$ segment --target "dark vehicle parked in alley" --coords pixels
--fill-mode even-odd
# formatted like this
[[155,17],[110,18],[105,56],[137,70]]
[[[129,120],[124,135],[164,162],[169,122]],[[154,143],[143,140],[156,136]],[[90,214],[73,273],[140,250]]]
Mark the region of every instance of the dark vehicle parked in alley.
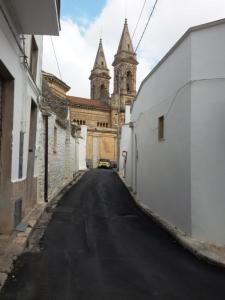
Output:
[[112,168],[111,163],[109,159],[100,159],[98,164],[98,168],[101,168],[108,169]]

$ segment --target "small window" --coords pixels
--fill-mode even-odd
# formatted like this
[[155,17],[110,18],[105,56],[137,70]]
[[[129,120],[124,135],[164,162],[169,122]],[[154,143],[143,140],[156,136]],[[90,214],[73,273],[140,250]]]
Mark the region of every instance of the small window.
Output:
[[106,123],[106,128],[108,128],[108,123]]
[[101,65],[104,66],[104,62],[101,62]]
[[97,126],[99,127],[99,122],[97,122]]
[[23,176],[23,158],[24,142],[24,132],[20,131],[20,136],[19,151],[19,172],[18,176],[20,180]]
[[160,116],[162,117],[159,117],[158,122],[158,139],[159,141],[163,141],[164,139],[164,116]]
[[57,151],[57,127],[54,127],[54,139],[53,148],[53,152],[56,153]]
[[38,55],[38,49],[36,41],[34,36],[32,36],[31,40],[31,44],[30,61],[30,69],[34,80],[36,80],[37,71]]

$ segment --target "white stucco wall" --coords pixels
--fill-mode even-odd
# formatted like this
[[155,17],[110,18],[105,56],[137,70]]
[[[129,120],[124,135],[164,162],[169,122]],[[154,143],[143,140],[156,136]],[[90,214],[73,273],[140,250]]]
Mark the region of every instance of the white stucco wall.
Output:
[[128,124],[130,122],[131,114],[131,106],[130,105],[126,105],[125,108],[125,124]]
[[[21,56],[22,55],[5,21],[1,12],[0,13],[0,34],[1,46],[0,59],[14,78],[14,110],[12,140],[12,181],[18,181],[19,155],[19,143],[20,131],[24,131],[24,147],[23,170],[23,179],[26,178],[29,136],[30,116],[31,97],[36,102],[39,95],[39,92],[29,75],[22,61]],[[39,37],[35,37],[39,50],[37,73],[37,85],[40,89],[40,74],[42,62],[42,38],[40,35]],[[25,38],[25,50],[29,49],[30,38]]]
[[119,170],[122,176],[126,175],[124,173],[126,168],[125,167],[125,159],[123,155],[123,151],[126,151],[128,156],[129,151],[130,153],[131,151],[130,143],[131,137],[131,129],[128,124],[125,124],[122,128],[121,133],[120,150]]
[[225,126],[225,37],[225,24],[221,24],[213,27],[192,33],[192,80],[201,79],[201,81],[192,84],[191,97],[191,185],[192,202],[191,203],[192,213],[192,231],[193,237],[222,245],[225,244],[225,197],[225,134],[224,130]]
[[[174,52],[147,80],[140,91],[133,108],[131,119],[134,125],[133,132],[133,152],[132,157],[133,161],[131,181],[133,189],[137,194],[137,198],[146,206],[166,220],[188,233],[191,233],[190,196],[190,88],[187,84],[190,80],[190,38],[187,38]],[[164,114],[165,119],[165,141],[158,141],[158,118]],[[137,148],[135,151],[135,143],[137,143]]]
[[[225,191],[225,136],[224,132],[225,124],[225,99],[225,55],[225,22],[212,26],[207,26],[196,29],[185,35],[169,54],[145,80],[140,89],[132,111],[131,122],[134,124],[130,141],[131,152],[128,156],[126,181],[133,189],[142,205],[147,207],[174,225],[195,238],[219,244],[225,244],[225,203],[224,199]],[[158,118],[163,115],[165,119],[165,141],[158,141]]]

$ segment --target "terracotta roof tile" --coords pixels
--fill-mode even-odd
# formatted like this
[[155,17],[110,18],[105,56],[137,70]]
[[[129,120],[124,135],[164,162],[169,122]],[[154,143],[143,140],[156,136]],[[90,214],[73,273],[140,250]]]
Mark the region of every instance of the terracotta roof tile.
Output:
[[67,98],[70,102],[73,105],[81,107],[85,107],[90,108],[104,110],[110,110],[110,106],[106,103],[100,100],[95,99],[91,99],[79,97],[71,96],[67,96]]

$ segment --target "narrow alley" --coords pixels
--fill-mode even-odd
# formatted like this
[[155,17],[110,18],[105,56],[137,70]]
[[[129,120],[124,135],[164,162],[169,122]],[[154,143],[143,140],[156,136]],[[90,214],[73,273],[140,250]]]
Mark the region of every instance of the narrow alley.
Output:
[[53,300],[76,300],[112,300],[145,300],[149,299],[178,300],[190,300],[201,299],[208,300],[225,299],[225,271],[215,267],[199,260],[176,243],[173,238],[156,224],[137,207],[129,193],[115,172],[108,170],[93,170],[86,173],[79,182],[66,193],[54,210],[52,218],[42,239],[39,253],[25,252],[18,260],[13,271],[1,293],[0,299],[25,300]]

